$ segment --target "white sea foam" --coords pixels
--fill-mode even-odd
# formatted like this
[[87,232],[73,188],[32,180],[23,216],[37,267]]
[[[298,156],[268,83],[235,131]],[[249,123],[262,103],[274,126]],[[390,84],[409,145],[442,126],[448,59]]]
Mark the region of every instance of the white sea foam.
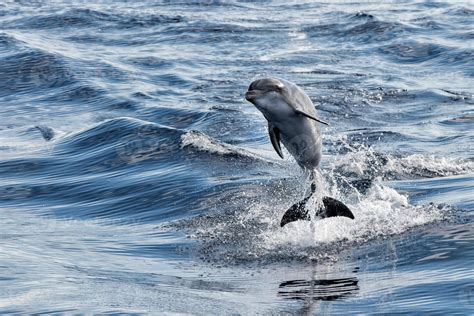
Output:
[[396,172],[400,173],[403,171],[406,173],[414,173],[418,170],[424,170],[432,173],[438,176],[448,176],[468,173],[474,171],[474,161],[471,161],[457,158],[443,157],[432,155],[413,154],[405,157],[388,157],[388,161],[384,168],[385,172]]
[[430,154],[411,154],[406,156],[398,154],[386,154],[382,155],[371,148],[365,146],[361,146],[346,153],[329,157],[328,170],[334,170],[339,169],[344,174],[351,174],[357,177],[377,176],[381,176],[386,179],[400,179],[417,177],[421,176],[426,177],[450,176],[474,172],[474,161],[465,159],[442,156],[438,156]]

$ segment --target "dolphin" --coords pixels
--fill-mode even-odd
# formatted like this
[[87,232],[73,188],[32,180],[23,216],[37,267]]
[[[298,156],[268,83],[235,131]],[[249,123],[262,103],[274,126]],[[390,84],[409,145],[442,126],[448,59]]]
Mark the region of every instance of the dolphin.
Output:
[[[286,80],[278,78],[266,78],[253,81],[245,95],[246,100],[250,102],[261,112],[268,122],[268,130],[271,143],[279,156],[283,158],[281,147],[281,142],[293,157],[301,168],[309,172],[313,180],[322,156],[322,142],[319,124],[330,125],[318,117],[314,106],[310,98],[300,87]],[[347,206],[341,202],[330,197],[323,197],[321,207],[316,211],[315,215],[320,218],[342,216],[354,219],[354,216]],[[316,183],[312,182],[310,195],[301,201],[296,203],[285,212],[280,223],[281,227],[293,221],[300,220],[311,220],[305,207],[306,203],[316,190]]]

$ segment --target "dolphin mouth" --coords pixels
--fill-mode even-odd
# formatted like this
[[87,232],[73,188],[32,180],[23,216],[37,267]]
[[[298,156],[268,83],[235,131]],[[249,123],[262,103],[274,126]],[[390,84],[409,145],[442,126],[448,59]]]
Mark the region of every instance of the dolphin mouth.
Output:
[[248,90],[245,95],[246,100],[250,102],[254,101],[256,98],[262,95],[262,91],[260,90]]

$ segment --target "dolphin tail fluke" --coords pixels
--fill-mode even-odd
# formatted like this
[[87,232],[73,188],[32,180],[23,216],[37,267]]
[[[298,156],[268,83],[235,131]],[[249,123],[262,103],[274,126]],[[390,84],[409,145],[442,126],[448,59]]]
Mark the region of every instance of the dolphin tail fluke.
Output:
[[299,220],[310,220],[310,215],[309,217],[308,211],[305,207],[308,200],[311,196],[309,196],[301,201],[292,205],[285,213],[282,218],[280,224],[281,227],[291,222]]
[[321,218],[326,218],[340,216],[347,217],[351,219],[355,218],[353,214],[349,208],[343,203],[342,202],[330,197],[325,196],[327,197],[323,197],[323,203],[324,207],[322,207],[316,212],[316,216],[320,217]]
[[[341,216],[350,218],[354,220],[354,215],[346,205],[340,201],[330,197],[323,197],[323,204],[320,209],[317,210],[315,215],[322,219],[332,217]],[[305,207],[307,202],[311,196],[310,196],[297,203],[293,205],[286,211],[281,220],[280,226],[282,227],[287,224],[294,221],[301,220],[310,220],[310,216],[307,209]]]

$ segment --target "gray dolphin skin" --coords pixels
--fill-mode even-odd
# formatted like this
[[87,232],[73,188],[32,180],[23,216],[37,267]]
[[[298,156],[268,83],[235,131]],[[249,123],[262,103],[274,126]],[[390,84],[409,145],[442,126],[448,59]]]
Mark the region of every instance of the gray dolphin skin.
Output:
[[[301,88],[291,82],[277,78],[265,78],[253,81],[245,95],[246,100],[252,103],[264,116],[268,122],[268,129],[271,142],[278,155],[283,158],[280,142],[285,146],[289,153],[293,156],[300,167],[313,173],[319,165],[321,158],[322,141],[319,124],[329,125],[317,117],[315,108],[311,100]],[[354,217],[351,211],[341,202],[329,197],[323,197],[323,206],[314,214],[321,218],[337,216]],[[296,203],[286,211],[280,223],[282,227],[290,222],[298,220],[309,220],[310,216],[305,208],[306,203],[316,190],[314,182],[311,187],[311,194],[300,202]]]

